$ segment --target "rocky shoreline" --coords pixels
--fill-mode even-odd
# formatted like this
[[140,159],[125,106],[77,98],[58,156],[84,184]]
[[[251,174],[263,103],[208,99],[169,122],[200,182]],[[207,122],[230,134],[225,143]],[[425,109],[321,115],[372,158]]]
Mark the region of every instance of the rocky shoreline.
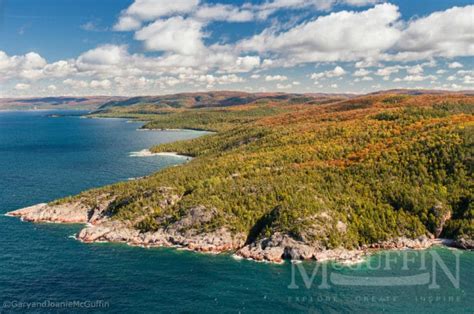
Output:
[[111,200],[104,196],[104,201],[100,202],[92,209],[78,201],[55,205],[39,204],[10,212],[6,216],[19,217],[24,221],[36,223],[46,222],[53,223],[75,223],[86,224],[84,228],[76,235],[76,239],[84,243],[105,242],[126,243],[130,245],[149,248],[154,247],[177,247],[193,251],[214,254],[225,252],[234,252],[236,257],[265,262],[281,263],[285,260],[298,260],[337,261],[343,263],[357,263],[363,261],[365,257],[377,251],[383,250],[425,249],[435,245],[443,245],[465,249],[473,249],[473,241],[469,240],[455,241],[451,240],[430,238],[424,236],[416,239],[400,238],[373,244],[350,250],[342,248],[332,249],[326,249],[322,247],[311,246],[301,241],[296,240],[286,234],[276,233],[267,238],[247,243],[245,234],[233,234],[225,228],[218,229],[212,232],[198,232],[190,226],[197,222],[202,223],[210,220],[213,216],[201,206],[191,209],[188,215],[166,228],[151,232],[143,232],[125,223],[111,219],[106,213]]

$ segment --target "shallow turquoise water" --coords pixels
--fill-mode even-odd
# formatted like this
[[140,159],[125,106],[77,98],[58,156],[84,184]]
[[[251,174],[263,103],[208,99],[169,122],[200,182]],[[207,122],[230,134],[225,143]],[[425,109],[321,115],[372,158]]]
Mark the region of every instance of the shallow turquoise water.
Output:
[[[229,255],[212,256],[171,249],[145,249],[115,244],[81,244],[70,237],[81,228],[77,225],[31,224],[0,215],[0,312],[25,311],[26,306],[38,306],[28,311],[39,312],[91,311],[121,313],[146,312],[206,312],[223,313],[255,312],[266,313],[310,312],[320,313],[358,312],[474,313],[474,252],[461,252],[459,259],[459,277],[456,277],[456,251],[440,248],[424,251],[425,268],[420,266],[423,260],[422,252],[408,252],[405,268],[403,254],[391,253],[378,254],[356,269],[329,264],[304,263],[300,264],[307,272],[309,284],[315,266],[319,265],[313,284],[307,289],[299,268],[288,263],[281,265],[264,264],[243,260],[236,260]],[[195,137],[201,133],[190,131],[153,132],[136,132],[137,124],[118,119],[81,119],[76,117],[48,118],[45,112],[0,112],[0,213],[28,205],[79,192],[85,189],[145,175],[158,169],[183,161],[173,157],[158,157],[136,158],[129,156],[130,152],[141,150],[157,143]],[[53,302],[90,301],[74,306],[53,307]],[[340,281],[339,275],[350,276],[352,285]],[[433,270],[433,255],[436,259],[436,276]],[[96,300],[101,307],[89,308]],[[406,279],[405,285],[395,285],[398,281]],[[439,261],[445,263],[447,271],[443,271]],[[439,288],[433,289],[433,276]],[[327,276],[323,274],[323,265],[327,266]],[[320,285],[326,279],[327,287]],[[292,270],[295,280],[292,286]],[[426,277],[406,277],[420,275]]]

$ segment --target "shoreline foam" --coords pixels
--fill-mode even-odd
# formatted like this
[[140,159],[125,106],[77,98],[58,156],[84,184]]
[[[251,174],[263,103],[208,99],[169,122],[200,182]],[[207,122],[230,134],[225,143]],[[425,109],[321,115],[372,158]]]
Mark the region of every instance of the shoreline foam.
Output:
[[182,155],[175,152],[164,152],[154,153],[152,152],[148,149],[142,149],[144,150],[134,152],[130,152],[129,155],[131,157],[146,157],[161,156],[172,157],[181,158],[192,159],[192,157],[190,156]]

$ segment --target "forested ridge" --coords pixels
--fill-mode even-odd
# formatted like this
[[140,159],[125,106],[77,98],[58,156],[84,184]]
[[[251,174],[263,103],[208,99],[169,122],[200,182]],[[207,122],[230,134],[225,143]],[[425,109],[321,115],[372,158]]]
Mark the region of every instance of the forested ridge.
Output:
[[[78,196],[93,203],[101,194],[113,195],[114,199],[108,210],[113,219],[124,221],[143,231],[153,231],[180,220],[193,208],[204,207],[213,212],[211,220],[192,226],[199,232],[207,232],[224,227],[235,233],[243,233],[254,240],[279,232],[309,244],[318,243],[330,248],[342,246],[349,248],[402,236],[413,238],[424,234],[457,239],[461,237],[472,239],[474,234],[473,178],[474,122],[474,97],[462,95],[389,95],[383,94],[308,103],[262,99],[242,105],[212,108],[163,108],[148,104],[137,104],[127,107],[119,107],[100,112],[96,116],[121,116],[147,121],[144,128],[186,128],[212,130],[216,132],[196,139],[160,145],[152,148],[152,152],[176,152],[197,157],[186,164],[166,169],[142,179],[113,185],[85,192]],[[162,203],[169,192],[179,195],[179,201],[170,205]],[[71,201],[67,198],[56,202]]]

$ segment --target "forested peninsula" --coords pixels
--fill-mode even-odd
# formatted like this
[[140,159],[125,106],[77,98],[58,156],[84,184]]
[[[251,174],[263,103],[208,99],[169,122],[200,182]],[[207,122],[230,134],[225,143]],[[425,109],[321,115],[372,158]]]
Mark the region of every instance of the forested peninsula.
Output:
[[182,94],[111,101],[104,104],[89,117],[121,117],[145,121],[143,129],[172,129],[181,128],[214,131],[196,139],[160,145],[149,149],[153,152],[171,152],[195,157],[185,164],[165,169],[143,178],[91,190],[46,204],[40,204],[8,213],[34,222],[88,223],[76,237],[83,242],[121,242],[148,247],[175,246],[210,253],[230,252],[245,258],[278,262],[287,259],[329,259],[354,261],[376,249],[425,248],[437,243],[447,243],[461,248],[472,249],[474,236],[473,174],[474,126],[474,96],[464,93],[411,93],[400,90],[363,96],[314,94],[253,94],[226,92]]

